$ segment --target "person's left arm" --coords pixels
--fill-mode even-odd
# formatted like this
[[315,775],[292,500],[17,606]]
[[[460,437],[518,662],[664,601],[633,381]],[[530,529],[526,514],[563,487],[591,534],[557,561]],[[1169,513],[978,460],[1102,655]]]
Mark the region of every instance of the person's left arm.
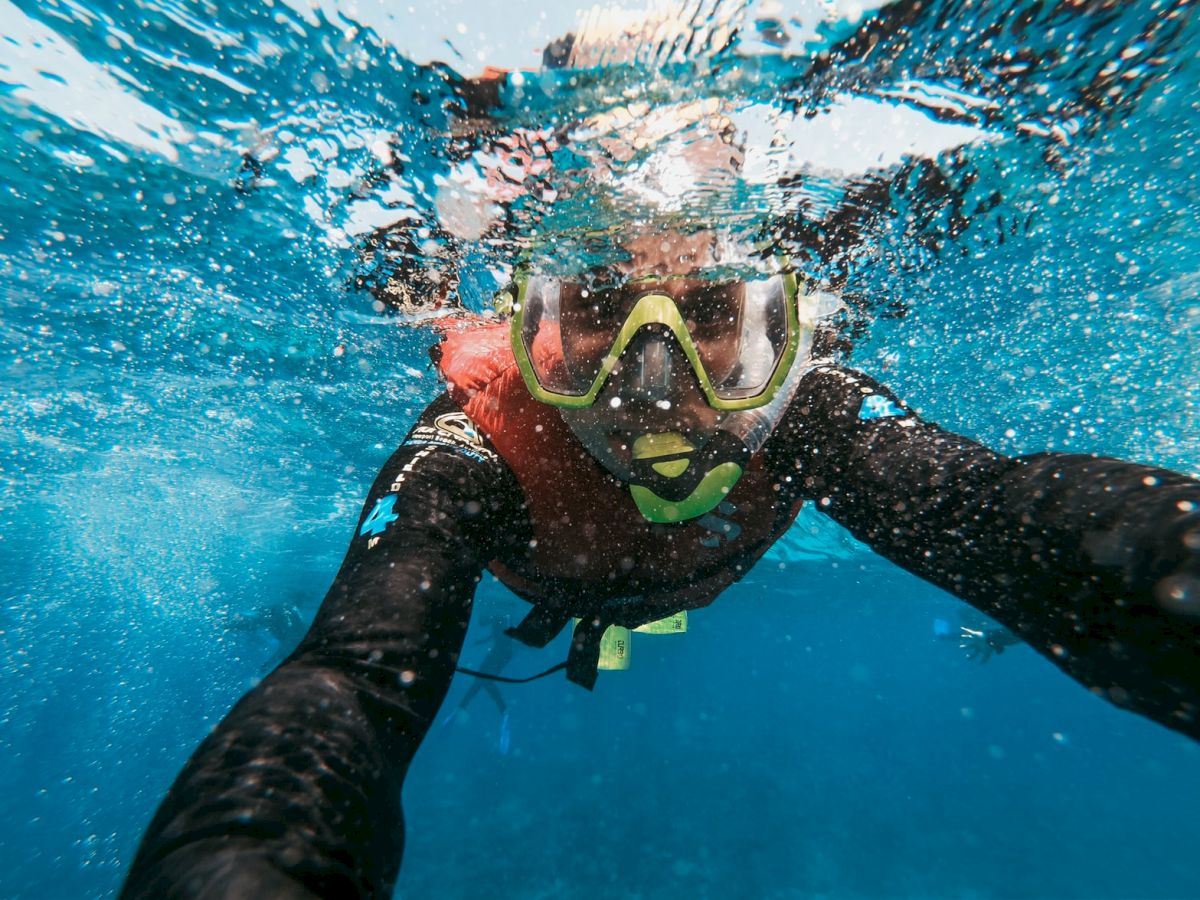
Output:
[[1011,458],[922,420],[886,389],[864,374],[828,365],[810,372],[802,381],[784,424],[768,447],[773,469],[798,480],[797,490],[882,555],[961,598],[1006,626],[1082,684],[1113,702],[1200,740],[1200,481],[1169,470],[1090,455],[1047,453]]

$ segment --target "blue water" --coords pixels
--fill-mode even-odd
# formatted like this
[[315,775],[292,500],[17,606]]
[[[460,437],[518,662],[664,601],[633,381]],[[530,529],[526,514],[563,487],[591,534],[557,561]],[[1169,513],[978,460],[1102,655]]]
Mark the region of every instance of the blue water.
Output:
[[[537,69],[539,49],[578,20],[530,2],[499,16],[457,2],[438,9],[252,4],[247,10],[160,0],[154,3],[0,2],[0,331],[0,656],[0,896],[28,898],[113,896],[156,804],[193,747],[294,639],[335,571],[372,475],[438,388],[419,315],[387,315],[353,281],[385,278],[398,259],[364,261],[358,249],[370,227],[404,221],[421,230],[418,262],[463,255],[462,305],[479,311],[530,234],[653,213],[722,216],[751,230],[766,213],[801,232],[844,215],[855,235],[804,264],[850,302],[848,360],[880,377],[928,417],[1006,452],[1095,451],[1200,472],[1200,187],[1196,178],[1200,32],[1187,2],[927,4],[861,60],[836,49],[908,7],[804,2],[782,9],[720,4],[654,41],[581,42],[580,69],[527,74],[494,112],[497,135],[587,119],[630,101],[665,110],[717,96],[768,174],[671,189],[654,146],[613,161],[605,182],[587,138],[550,150],[558,174],[539,174],[496,222],[478,198],[455,205],[449,184],[488,165],[453,148],[461,107],[450,86],[492,64]],[[630,672],[604,674],[592,696],[556,678],[507,691],[508,725],[485,697],[431,732],[405,784],[409,837],[398,897],[1157,898],[1200,896],[1192,833],[1200,800],[1200,750],[1186,738],[1106,705],[1020,645],[981,667],[935,631],[960,624],[959,603],[880,560],[812,511],[748,578],[691,620],[687,637],[638,636]],[[520,613],[521,604],[486,578],[467,645],[480,662],[487,616]],[[779,153],[746,120],[763,107],[798,113]],[[562,657],[558,645],[540,654],[518,647],[510,669],[531,673]],[[299,626],[268,626],[269,610],[294,609]],[[720,25],[731,16],[742,25],[727,47]]]

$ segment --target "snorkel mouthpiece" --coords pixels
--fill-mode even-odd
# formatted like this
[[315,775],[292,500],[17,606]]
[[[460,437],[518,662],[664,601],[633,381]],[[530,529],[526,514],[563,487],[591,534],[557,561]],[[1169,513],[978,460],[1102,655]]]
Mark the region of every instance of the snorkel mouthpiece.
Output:
[[685,455],[694,452],[695,448],[682,434],[672,432],[657,434],[648,434],[638,437],[633,444],[632,453],[634,461],[659,459],[684,455],[684,458],[650,463],[652,469],[665,477],[674,478],[681,474],[687,467],[689,462]]
[[750,453],[742,442],[728,432],[720,432],[699,452],[681,433],[645,434],[636,439],[632,447],[633,465],[638,482],[630,484],[631,495],[639,511],[646,520],[664,524],[684,521],[704,515],[723,501],[743,472]]

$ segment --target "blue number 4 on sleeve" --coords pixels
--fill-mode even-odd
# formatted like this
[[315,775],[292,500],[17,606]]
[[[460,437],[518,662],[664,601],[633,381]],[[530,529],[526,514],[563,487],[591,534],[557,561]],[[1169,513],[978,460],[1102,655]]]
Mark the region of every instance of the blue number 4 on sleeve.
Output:
[[388,494],[378,501],[360,528],[359,535],[363,536],[369,533],[375,535],[383,533],[389,524],[399,518],[393,511],[396,498],[394,494]]

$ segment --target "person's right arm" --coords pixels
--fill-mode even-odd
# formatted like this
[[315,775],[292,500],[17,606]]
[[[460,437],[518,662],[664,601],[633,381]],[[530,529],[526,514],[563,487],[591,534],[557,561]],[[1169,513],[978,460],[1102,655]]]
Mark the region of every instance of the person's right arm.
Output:
[[437,428],[440,415],[462,416],[445,396],[433,404],[378,476],[364,507],[351,547],[309,633],[286,661],[236,705],[188,762],[153,819],[124,885],[125,898],[239,898],[390,897],[404,844],[400,792],[405,772],[447,692],[467,628],[475,585],[503,535],[521,534],[520,490],[507,467],[488,446]]

